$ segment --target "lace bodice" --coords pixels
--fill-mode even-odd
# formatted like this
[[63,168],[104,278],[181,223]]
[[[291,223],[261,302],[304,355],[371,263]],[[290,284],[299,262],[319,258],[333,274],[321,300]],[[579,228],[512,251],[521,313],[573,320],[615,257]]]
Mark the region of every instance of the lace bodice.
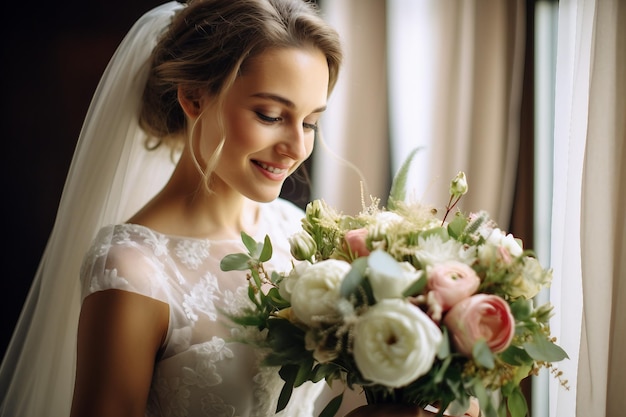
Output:
[[[263,417],[273,415],[282,383],[275,368],[258,368],[259,353],[249,346],[234,341],[242,330],[232,327],[223,313],[233,313],[248,302],[245,271],[221,272],[219,265],[224,255],[245,251],[242,242],[233,240],[219,241],[164,235],[143,226],[131,224],[105,226],[99,233],[85,258],[81,273],[83,298],[97,291],[116,289],[133,292],[159,300],[169,305],[169,325],[162,355],[156,365],[151,388],[147,416],[160,416]],[[271,236],[274,252],[269,268],[285,271],[290,268],[291,260],[287,238],[299,228],[303,212],[282,199],[261,206],[259,227],[254,237],[259,241],[267,234]],[[290,416],[312,416],[312,402],[320,388],[310,385],[294,395],[289,408],[282,414]]]

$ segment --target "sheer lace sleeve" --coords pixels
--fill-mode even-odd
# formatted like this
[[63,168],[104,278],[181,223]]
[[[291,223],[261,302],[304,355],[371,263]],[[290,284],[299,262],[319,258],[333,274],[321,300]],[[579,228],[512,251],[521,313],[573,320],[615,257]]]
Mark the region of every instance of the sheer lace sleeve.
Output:
[[133,292],[163,301],[168,302],[167,291],[165,287],[168,280],[161,257],[167,252],[168,238],[150,232],[148,229],[131,225],[106,226],[101,229],[85,257],[81,271],[82,288],[81,295],[83,299],[90,294],[99,291],[110,289],[118,289]]

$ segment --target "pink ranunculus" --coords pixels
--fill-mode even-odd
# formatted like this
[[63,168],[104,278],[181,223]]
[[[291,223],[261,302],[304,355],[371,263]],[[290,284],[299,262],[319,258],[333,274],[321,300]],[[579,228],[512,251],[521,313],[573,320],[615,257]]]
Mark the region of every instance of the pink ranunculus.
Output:
[[453,343],[457,350],[464,355],[471,356],[474,344],[481,339],[485,340],[492,353],[498,353],[504,351],[510,344],[515,332],[515,322],[507,302],[499,296],[487,294],[476,294],[458,303],[451,308],[444,318],[444,322],[451,334]]
[[444,312],[448,310],[457,303],[464,299],[468,298],[476,292],[480,284],[480,279],[474,270],[466,264],[456,261],[448,261],[436,265],[427,269],[427,289],[434,293],[434,297],[439,303]]
[[365,228],[361,228],[347,231],[344,236],[344,239],[351,253],[358,257],[367,256],[370,254],[370,250],[367,248],[366,239],[369,231]]

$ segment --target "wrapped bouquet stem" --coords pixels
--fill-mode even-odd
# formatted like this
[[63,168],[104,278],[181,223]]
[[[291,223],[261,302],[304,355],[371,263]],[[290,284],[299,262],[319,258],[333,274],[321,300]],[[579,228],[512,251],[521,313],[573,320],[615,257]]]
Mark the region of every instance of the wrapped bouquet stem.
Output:
[[[528,408],[520,387],[521,380],[545,368],[561,378],[553,364],[568,357],[550,334],[549,324],[552,308],[550,304],[536,305],[533,297],[551,282],[551,271],[542,267],[532,252],[524,249],[521,240],[501,230],[485,211],[465,214],[453,208],[468,188],[464,172],[451,181],[449,202],[443,215],[427,205],[405,201],[405,183],[410,157],[395,178],[386,209],[376,197],[359,214],[352,216],[339,213],[322,200],[312,201],[307,207],[301,230],[289,239],[294,260],[291,272],[265,271],[263,264],[271,258],[271,241],[256,242],[246,235],[241,235],[248,252],[229,255],[222,260],[223,270],[250,270],[249,307],[231,319],[239,325],[255,327],[264,332],[264,338],[253,342],[266,351],[264,364],[278,367],[285,383],[277,409],[285,408],[293,389],[307,381],[340,381],[346,388],[365,391],[369,403],[387,403],[425,406],[437,403],[438,415],[464,415],[473,397],[479,402],[482,415],[489,417],[522,417],[528,415]],[[330,401],[321,415],[333,416],[341,404],[343,393]]]

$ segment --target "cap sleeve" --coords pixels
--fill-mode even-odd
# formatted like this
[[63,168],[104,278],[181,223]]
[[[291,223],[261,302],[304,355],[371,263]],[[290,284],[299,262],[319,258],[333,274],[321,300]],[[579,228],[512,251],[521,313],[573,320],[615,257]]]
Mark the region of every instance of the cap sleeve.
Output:
[[92,244],[83,261],[81,272],[81,300],[95,292],[111,289],[117,289],[132,292],[162,301],[167,303],[166,292],[163,286],[167,283],[163,262],[160,258],[168,239],[149,233],[148,229],[137,229],[130,225],[115,225],[101,229]]

